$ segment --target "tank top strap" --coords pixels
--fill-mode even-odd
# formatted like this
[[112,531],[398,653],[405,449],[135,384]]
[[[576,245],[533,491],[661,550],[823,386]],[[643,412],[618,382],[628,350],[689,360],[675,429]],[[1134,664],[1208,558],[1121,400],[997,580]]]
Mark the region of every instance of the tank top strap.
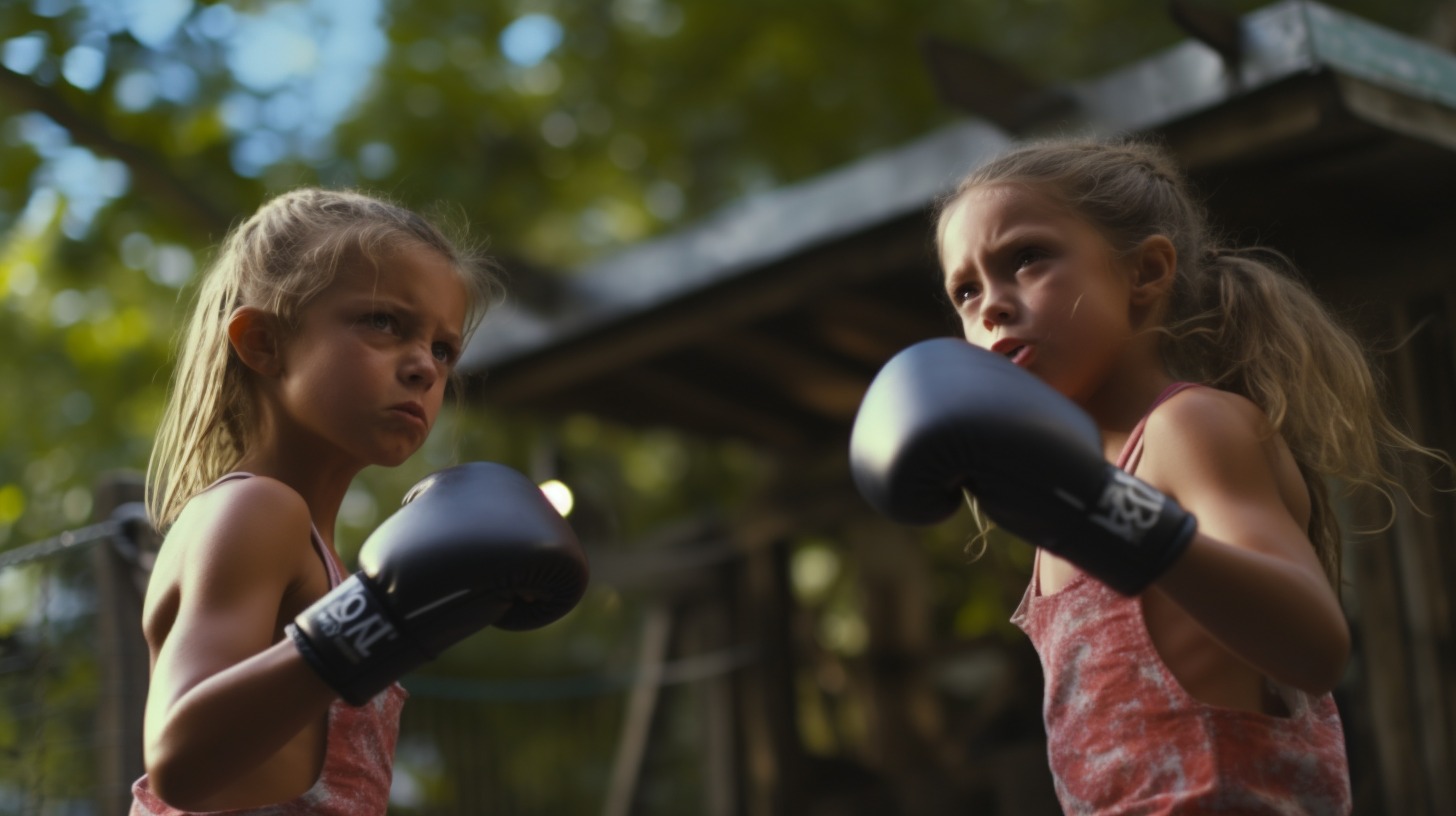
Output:
[[345,578],[344,570],[339,559],[332,550],[323,540],[316,527],[310,522],[311,541],[319,557],[324,563],[329,579],[331,589],[338,586]]
[[215,480],[215,481],[199,492],[199,494],[210,490],[224,482],[253,477],[255,474],[239,471],[235,471],[224,474]]
[[1148,420],[1154,410],[1169,399],[1181,392],[1190,388],[1202,387],[1200,383],[1184,382],[1179,381],[1170,385],[1161,392],[1131,432],[1116,462],[1117,467],[1131,474],[1140,461],[1143,450],[1143,434]]
[[[331,589],[339,585],[346,578],[342,564],[329,546],[325,543],[316,527],[311,520],[310,525],[310,535],[311,543],[325,567]],[[234,471],[223,475],[198,493],[205,492],[225,482],[252,477],[256,474],[240,471]]]

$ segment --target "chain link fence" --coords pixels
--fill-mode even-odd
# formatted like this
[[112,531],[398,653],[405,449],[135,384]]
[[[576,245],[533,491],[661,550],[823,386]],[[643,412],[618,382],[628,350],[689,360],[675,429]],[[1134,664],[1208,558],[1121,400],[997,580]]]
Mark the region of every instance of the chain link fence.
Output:
[[[127,727],[129,720],[140,721],[139,710],[133,717],[119,716],[126,703],[119,668],[135,656],[140,639],[140,588],[131,573],[143,571],[144,549],[150,530],[139,502],[115,503],[121,483],[110,482],[97,492],[115,509],[105,521],[0,554],[0,813],[42,816],[104,816],[125,811],[119,804],[126,791],[124,756],[140,754],[139,731]],[[126,582],[130,603],[117,604],[114,582],[119,577]],[[139,613],[126,627],[118,618],[125,608]]]

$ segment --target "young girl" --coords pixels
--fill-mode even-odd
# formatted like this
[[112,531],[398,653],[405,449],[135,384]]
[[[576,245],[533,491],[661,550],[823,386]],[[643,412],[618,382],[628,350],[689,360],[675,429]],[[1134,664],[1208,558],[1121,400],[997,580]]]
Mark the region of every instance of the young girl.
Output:
[[[1061,140],[1023,146],[974,171],[943,204],[936,223],[946,290],[971,344],[1002,354],[1080,406],[1097,424],[1104,458],[1161,492],[1194,519],[1146,589],[1128,597],[1041,548],[1030,587],[1013,620],[1029,634],[1041,657],[1046,679],[1044,711],[1056,791],[1067,814],[1342,814],[1351,807],[1343,734],[1331,695],[1349,658],[1350,634],[1339,603],[1340,535],[1326,479],[1333,476],[1391,492],[1400,489],[1381,457],[1400,450],[1433,454],[1399,432],[1386,416],[1360,346],[1273,253],[1219,245],[1170,155],[1146,143]],[[1119,496],[1117,524],[1151,530],[1162,496],[1134,491]]]
[[436,227],[410,211],[358,194],[305,188],[277,197],[232,231],[204,282],[183,342],[174,384],[149,469],[149,510],[156,528],[169,531],[148,586],[143,618],[153,667],[145,715],[146,775],[134,785],[133,815],[264,809],[270,814],[382,814],[386,808],[398,718],[405,694],[397,683],[358,709],[343,703],[285,635],[285,626],[345,578],[332,542],[337,512],[353,477],[367,465],[398,466],[422,445],[435,420],[454,364],[496,285],[488,262],[457,249]]

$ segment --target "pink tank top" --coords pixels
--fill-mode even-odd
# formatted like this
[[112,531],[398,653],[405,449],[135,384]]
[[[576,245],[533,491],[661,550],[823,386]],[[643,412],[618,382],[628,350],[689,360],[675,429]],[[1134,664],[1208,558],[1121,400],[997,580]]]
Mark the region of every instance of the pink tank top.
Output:
[[[357,708],[337,699],[328,708],[325,758],[319,778],[310,789],[295,799],[259,808],[207,812],[235,816],[365,816],[386,813],[392,776],[392,763],[400,715],[407,692],[397,682],[364,705]],[[131,787],[135,798],[129,816],[189,816],[192,812],[172,808],[152,793],[145,774]],[[311,542],[326,567],[331,589],[346,578],[342,564],[315,528],[311,528]],[[249,477],[253,474],[237,472],[225,475],[207,489],[228,480]]]
[[[1011,620],[1028,634],[1039,655],[1045,677],[1044,713],[1050,766],[1059,800],[1067,816],[1149,816],[1211,814],[1336,816],[1349,813],[1352,805],[1342,727],[1331,695],[1313,698],[1295,689],[1276,687],[1292,713],[1287,718],[1209,705],[1190,696],[1168,670],[1150,639],[1139,597],[1126,598],[1082,573],[1050,596],[1040,594],[1038,550],[1031,584]],[[1132,473],[1140,459],[1146,415],[1129,436],[1116,465]],[[1175,383],[1160,395],[1153,408],[1195,383]]]

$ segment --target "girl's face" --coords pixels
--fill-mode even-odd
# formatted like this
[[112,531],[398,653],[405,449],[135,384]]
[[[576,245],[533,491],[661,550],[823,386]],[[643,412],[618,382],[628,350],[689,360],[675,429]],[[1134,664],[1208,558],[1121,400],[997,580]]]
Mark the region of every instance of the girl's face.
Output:
[[941,258],[946,290],[960,318],[967,341],[1006,356],[1077,402],[1087,399],[1107,375],[1132,336],[1129,313],[1130,277],[1116,265],[1112,248],[1098,230],[1044,192],[1023,185],[1005,184],[972,189],[953,205],[942,221]]
[[379,260],[377,273],[367,261],[346,265],[331,284],[304,309],[298,329],[285,343],[278,389],[284,412],[307,434],[344,455],[351,463],[393,466],[403,462],[423,444],[438,415],[449,375],[461,351],[467,296],[465,285],[446,258],[423,247],[404,247]]

